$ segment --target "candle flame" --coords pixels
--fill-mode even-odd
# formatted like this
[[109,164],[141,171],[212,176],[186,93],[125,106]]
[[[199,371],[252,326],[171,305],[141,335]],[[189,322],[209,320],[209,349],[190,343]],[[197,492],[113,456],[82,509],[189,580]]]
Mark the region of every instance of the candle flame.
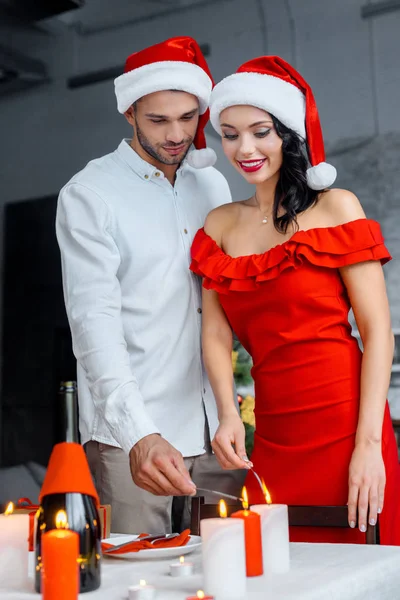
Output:
[[4,514],[6,515],[10,515],[12,514],[14,510],[14,506],[13,502],[10,502],[7,506]]
[[200,591],[197,591],[197,598],[202,599],[206,598],[205,597],[205,595],[203,591],[202,590],[198,590]]
[[219,513],[221,518],[226,518],[227,516],[227,507],[225,502],[222,498],[219,502]]
[[249,506],[247,490],[246,491],[246,487],[243,487],[242,492],[242,505],[244,510],[247,510]]
[[263,479],[262,478],[262,483],[263,491],[266,503],[269,504],[273,503],[272,502],[271,496],[265,483]]
[[181,565],[182,564],[184,563],[184,556],[181,556],[179,560]]
[[139,582],[139,585],[142,587],[146,586],[146,580],[141,579]]
[[67,516],[65,510],[61,510],[57,512],[56,517],[56,528],[59,529],[65,529],[68,527]]

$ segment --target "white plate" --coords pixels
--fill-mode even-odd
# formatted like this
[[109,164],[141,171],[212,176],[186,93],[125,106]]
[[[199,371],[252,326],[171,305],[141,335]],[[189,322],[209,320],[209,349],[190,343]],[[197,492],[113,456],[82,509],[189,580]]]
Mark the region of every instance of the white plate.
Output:
[[[126,558],[138,560],[158,559],[181,556],[192,552],[201,546],[201,537],[197,536],[191,535],[188,543],[184,546],[165,548],[159,548],[155,547],[151,549],[146,549],[135,552],[129,552],[121,554],[110,554],[110,555],[103,553],[103,557],[112,558]],[[117,545],[130,541],[135,541],[139,537],[136,535],[126,535],[111,536],[111,538],[103,539],[102,542]]]

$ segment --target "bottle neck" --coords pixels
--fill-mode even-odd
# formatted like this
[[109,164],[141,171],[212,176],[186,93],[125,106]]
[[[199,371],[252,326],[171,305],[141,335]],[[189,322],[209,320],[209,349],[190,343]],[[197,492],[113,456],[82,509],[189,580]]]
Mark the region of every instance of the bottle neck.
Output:
[[78,419],[78,405],[76,387],[75,382],[65,382],[61,385],[60,392],[61,409],[62,421],[61,432],[62,440],[60,441],[80,443]]

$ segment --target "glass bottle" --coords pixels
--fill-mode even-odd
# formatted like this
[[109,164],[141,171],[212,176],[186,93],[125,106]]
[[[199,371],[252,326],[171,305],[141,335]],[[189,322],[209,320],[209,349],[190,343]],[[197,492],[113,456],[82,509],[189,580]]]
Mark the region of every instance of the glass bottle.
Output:
[[[35,586],[36,592],[41,593],[41,537],[44,532],[56,528],[56,516],[59,510],[65,511],[67,518],[68,528],[77,532],[80,537],[80,555],[78,559],[80,574],[80,593],[89,592],[99,588],[101,580],[100,566],[101,562],[101,531],[100,520],[95,501],[91,496],[79,493],[63,493],[43,496],[37,515],[37,521],[35,545]],[[64,442],[79,443],[78,414],[76,383],[72,381],[61,382],[59,395],[62,426],[64,433]]]

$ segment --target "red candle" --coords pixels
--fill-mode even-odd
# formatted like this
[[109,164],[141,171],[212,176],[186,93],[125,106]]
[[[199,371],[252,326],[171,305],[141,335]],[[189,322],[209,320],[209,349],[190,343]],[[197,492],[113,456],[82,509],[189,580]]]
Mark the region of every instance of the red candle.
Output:
[[248,577],[263,575],[262,535],[261,534],[261,516],[253,511],[248,510],[248,500],[246,487],[244,487],[242,492],[243,502],[243,510],[231,514],[231,518],[240,518],[244,520],[245,538],[246,562],[246,572]]
[[79,565],[78,561],[79,553],[79,537],[78,533],[70,530],[61,528],[66,525],[66,519],[62,519],[65,515],[64,511],[59,511],[57,515],[57,529],[51,530],[45,533],[42,537],[42,572],[41,589],[43,596],[43,600],[77,600],[79,591]]
[[191,596],[186,598],[186,600],[200,600],[198,599],[205,600],[214,600],[214,598],[213,596],[205,595],[203,591],[201,590],[199,590],[196,595],[197,596]]

